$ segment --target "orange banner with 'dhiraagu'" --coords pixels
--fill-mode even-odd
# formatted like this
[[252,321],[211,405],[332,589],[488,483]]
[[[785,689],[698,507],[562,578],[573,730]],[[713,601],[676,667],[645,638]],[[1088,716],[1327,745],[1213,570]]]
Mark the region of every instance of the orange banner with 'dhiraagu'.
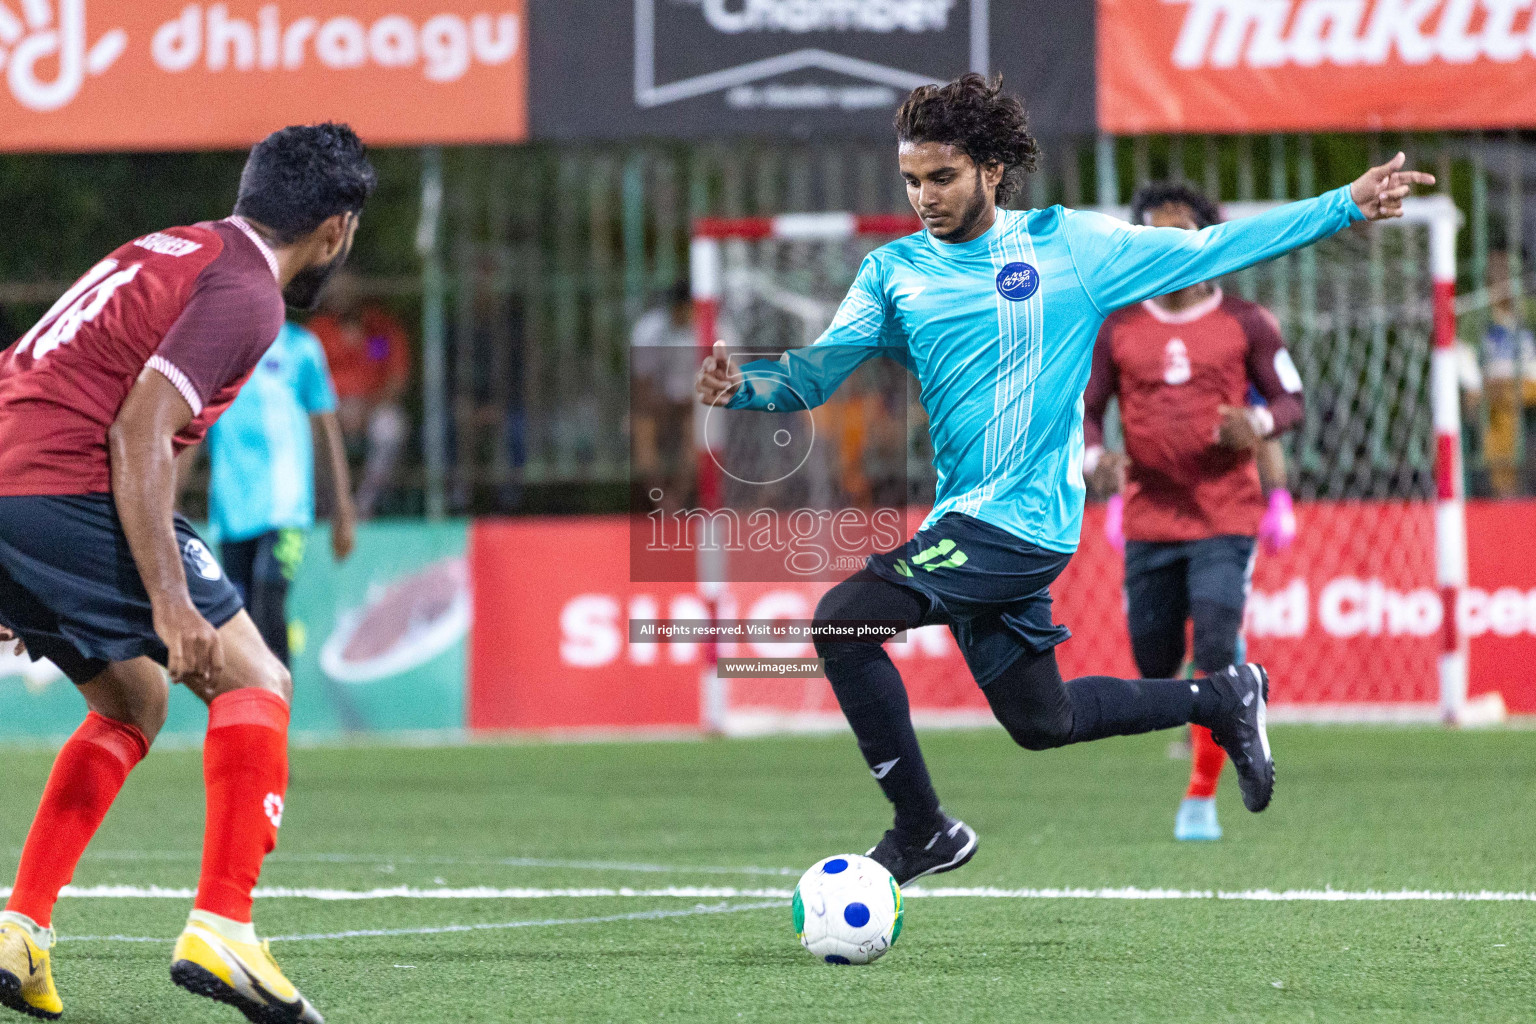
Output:
[[1100,128],[1110,133],[1419,130],[1536,127],[1536,13],[1529,2],[1502,0],[1098,0],[1098,104]]
[[287,124],[334,120],[349,122],[372,145],[521,141],[527,134],[526,0],[234,0],[212,4],[177,0],[0,0],[0,151],[72,151],[236,148]]

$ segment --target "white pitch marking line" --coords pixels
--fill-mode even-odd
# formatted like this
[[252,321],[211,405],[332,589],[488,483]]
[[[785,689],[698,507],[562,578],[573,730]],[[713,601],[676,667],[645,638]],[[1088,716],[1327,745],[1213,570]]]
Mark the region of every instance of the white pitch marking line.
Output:
[[[1536,892],[1399,890],[1352,891],[1331,889],[1248,890],[1236,891],[1125,887],[1113,888],[1080,888],[914,887],[903,892],[909,898],[970,898],[1035,900],[1079,899],[1140,901],[1185,900],[1214,900],[1262,902],[1536,902]],[[511,900],[585,898],[789,899],[793,893],[789,889],[691,886],[652,888],[610,887],[553,888],[496,888],[492,887],[434,888],[393,887],[357,890],[260,886],[253,894],[260,899],[306,899],[330,902],[348,902],[396,899],[433,900]],[[106,899],[192,899],[194,889],[153,886],[102,885],[64,887],[62,897]],[[10,889],[0,887],[0,897],[9,896]]]
[[[423,936],[530,928],[656,920],[718,914],[726,914],[772,908],[782,908],[784,902],[777,900],[735,905],[723,904],[672,910],[656,910],[583,918],[564,918],[397,929],[374,929],[270,937],[271,942],[328,941],[356,938]],[[169,944],[175,940],[161,938],[111,935],[97,936],[59,937],[58,942],[112,942]]]

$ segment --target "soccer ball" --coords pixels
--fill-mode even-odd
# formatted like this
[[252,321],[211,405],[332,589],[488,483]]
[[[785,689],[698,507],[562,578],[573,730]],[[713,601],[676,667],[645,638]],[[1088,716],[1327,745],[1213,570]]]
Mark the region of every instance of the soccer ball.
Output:
[[904,911],[900,889],[892,875],[878,863],[866,857],[852,854],[829,857],[812,866],[800,879],[793,896],[793,923],[803,946],[815,956],[829,964],[869,964],[880,957],[897,941],[902,929]]

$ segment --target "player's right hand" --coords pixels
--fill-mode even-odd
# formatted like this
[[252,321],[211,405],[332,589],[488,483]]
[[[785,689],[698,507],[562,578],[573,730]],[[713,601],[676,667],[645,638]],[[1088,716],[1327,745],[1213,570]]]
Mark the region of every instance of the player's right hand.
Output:
[[221,641],[217,631],[188,600],[182,603],[154,609],[153,622],[155,630],[168,649],[168,672],[174,680],[200,692],[224,669],[224,659]]
[[25,654],[25,643],[10,628],[0,625],[0,645],[15,641],[14,653],[19,656]]
[[1126,481],[1126,472],[1129,462],[1128,458],[1122,453],[1111,451],[1103,451],[1095,465],[1088,481],[1097,495],[1106,496],[1118,494],[1124,488]]
[[743,379],[740,370],[731,366],[724,342],[717,341],[714,345],[712,354],[705,358],[696,378],[696,392],[701,403],[710,406],[725,405],[740,387]]

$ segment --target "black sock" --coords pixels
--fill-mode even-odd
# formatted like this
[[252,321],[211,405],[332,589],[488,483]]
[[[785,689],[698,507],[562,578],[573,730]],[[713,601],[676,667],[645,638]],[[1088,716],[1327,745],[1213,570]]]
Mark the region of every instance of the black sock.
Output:
[[847,719],[856,736],[860,750],[888,800],[894,805],[896,830],[911,836],[931,834],[942,822],[938,801],[912,725],[907,694],[899,673],[882,647],[873,643],[830,644],[824,654],[827,675]]
[[[868,766],[895,810],[896,829],[905,835],[927,839],[943,823],[938,801],[912,725],[908,697],[898,671],[879,643],[821,639],[816,642],[818,654],[824,659],[825,671]],[[888,582],[866,568],[828,591],[818,604],[816,622],[894,622],[911,629],[923,623],[927,609],[926,600],[914,591]]]
[[1066,683],[1073,712],[1072,743],[1119,735],[1131,735],[1209,720],[1216,705],[1216,696],[1204,680],[1152,679],[1132,680],[1090,675]]
[[984,688],[995,715],[1018,744],[1030,750],[1043,750],[1115,735],[1130,735],[1188,724],[1207,724],[1221,702],[1206,680],[1134,679],[1094,676],[1062,681],[1053,650],[1020,659]]

